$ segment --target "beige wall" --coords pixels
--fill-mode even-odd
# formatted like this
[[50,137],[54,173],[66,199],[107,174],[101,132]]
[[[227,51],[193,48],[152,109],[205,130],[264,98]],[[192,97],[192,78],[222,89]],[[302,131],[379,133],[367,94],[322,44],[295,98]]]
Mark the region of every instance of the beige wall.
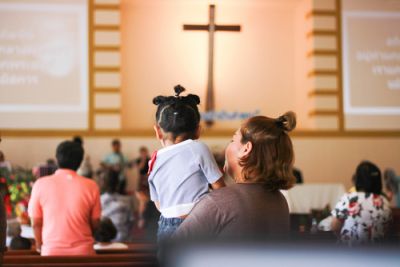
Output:
[[[312,183],[320,182],[325,183],[343,183],[346,187],[350,187],[350,180],[356,166],[361,160],[366,159],[373,161],[381,168],[393,167],[400,174],[399,154],[400,148],[400,138],[304,138],[298,137],[293,139],[296,158],[296,166],[302,169],[306,183]],[[4,151],[8,160],[14,164],[29,167],[42,162],[53,155],[57,145],[64,138],[11,138],[5,137],[0,144],[0,150]],[[85,141],[85,148],[87,152],[91,157],[95,167],[101,159],[109,150],[110,138],[87,138]],[[157,149],[159,145],[154,138],[122,138],[123,150],[130,158],[137,156],[137,151],[139,146],[144,145],[148,146],[151,150]],[[208,138],[203,140],[214,150],[222,149],[228,142],[229,138]]]
[[[277,116],[288,110],[295,110],[299,115],[299,128],[305,128],[310,126],[307,116],[308,109],[306,105],[308,87],[300,79],[306,77],[305,21],[306,1],[296,0],[239,0],[233,1],[221,0],[216,2],[216,22],[220,24],[238,24],[242,26],[241,33],[217,32],[215,39],[215,93],[217,110],[253,112],[258,109],[264,114]],[[207,82],[207,60],[208,38],[207,32],[182,31],[183,24],[208,24],[208,5],[211,1],[153,0],[121,0],[122,73],[122,128],[127,129],[147,129],[152,126],[155,108],[151,103],[154,96],[161,94],[171,95],[173,86],[180,83],[192,92],[198,94],[204,99]],[[215,124],[216,129],[236,128],[237,122]]]

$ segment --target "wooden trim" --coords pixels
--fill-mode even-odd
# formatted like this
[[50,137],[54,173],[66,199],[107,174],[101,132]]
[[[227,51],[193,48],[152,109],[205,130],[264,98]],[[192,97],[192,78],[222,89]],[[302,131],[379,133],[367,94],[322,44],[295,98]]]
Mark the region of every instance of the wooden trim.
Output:
[[336,40],[337,44],[336,46],[338,50],[337,59],[338,74],[337,78],[338,78],[337,84],[338,86],[338,106],[339,112],[338,116],[339,120],[339,131],[342,131],[341,132],[345,131],[345,120],[343,104],[343,81],[342,74],[343,76],[342,61],[342,36],[341,13],[341,0],[336,0],[335,4],[336,10],[336,22],[337,36]]
[[320,49],[317,49],[310,51],[307,53],[307,57],[318,56],[336,56],[338,55],[338,51],[336,50]]
[[111,51],[109,52],[113,51],[118,52],[120,51],[120,46],[99,46],[97,45],[93,47],[94,50],[100,52],[106,52]]
[[326,89],[313,89],[308,93],[308,97],[323,96],[337,96],[339,94],[338,90]]
[[94,108],[94,90],[93,92],[94,86],[94,52],[93,48],[94,40],[94,32],[93,28],[94,24],[94,8],[93,10],[94,2],[96,0],[89,0],[88,3],[88,56],[89,70],[88,68],[89,82],[89,97],[88,95],[89,101],[88,128],[91,132],[94,128],[94,116],[93,112]]
[[98,108],[94,110],[94,112],[96,115],[99,114],[119,114],[121,113],[121,109],[119,108]]
[[94,69],[95,72],[120,72],[120,67],[118,66],[113,67],[101,66],[95,66]]
[[337,70],[319,69],[315,69],[317,70],[313,70],[309,72],[308,72],[307,76],[309,77],[318,76],[336,76],[338,75],[338,71]]
[[294,137],[298,137],[303,138],[301,137],[312,138],[386,138],[390,137],[395,138],[400,138],[400,131],[353,131],[347,130],[349,131],[326,130],[320,130],[316,131],[310,130],[301,130],[295,131],[290,136]]
[[332,10],[321,10],[315,9],[317,10],[312,10],[306,13],[305,17],[308,19],[314,16],[327,16],[331,17],[336,16],[336,11]]
[[316,116],[338,116],[338,113],[340,113],[336,110],[319,110],[315,109],[317,110],[313,110],[309,112],[309,116],[311,117]]
[[336,30],[313,30],[309,32],[306,35],[307,38],[310,38],[314,36],[332,36],[336,37],[337,35],[337,34]]
[[120,31],[120,25],[95,25],[94,28],[95,31]]
[[96,4],[93,6],[94,10],[104,10],[108,11],[113,10],[120,10],[120,4]]
[[100,89],[98,88],[94,88],[93,92],[94,91],[96,93],[119,93],[121,92],[120,88],[116,88],[118,87],[114,88],[110,87],[111,88],[104,88]]
[[[28,137],[46,138],[47,137],[63,137],[70,138],[71,136],[78,135],[85,137],[123,137],[140,138],[138,137],[154,138],[154,133],[153,129],[143,129],[121,130],[116,130],[111,129],[107,130],[97,130],[93,131],[85,130],[2,130],[0,134],[3,140],[7,137],[23,138]],[[290,133],[290,136],[296,138],[372,138],[400,138],[400,130],[396,131],[395,130],[389,131],[350,131],[322,130],[296,130]],[[202,133],[202,137],[213,137],[230,138],[236,130],[234,129],[228,130],[206,130]]]

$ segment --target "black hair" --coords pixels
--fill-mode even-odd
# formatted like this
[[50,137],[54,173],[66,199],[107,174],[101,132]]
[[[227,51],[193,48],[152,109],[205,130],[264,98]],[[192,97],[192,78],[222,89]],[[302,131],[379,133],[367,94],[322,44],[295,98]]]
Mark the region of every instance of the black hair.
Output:
[[158,96],[153,99],[153,104],[157,105],[156,117],[156,121],[159,127],[166,133],[171,133],[174,140],[179,136],[183,136],[186,138],[194,138],[196,132],[199,126],[200,120],[200,114],[197,105],[201,104],[199,96],[191,94],[184,96],[179,95],[186,90],[180,85],[174,86],[175,96]]
[[60,168],[70,169],[76,171],[80,166],[83,159],[84,153],[83,147],[79,144],[75,142],[71,141],[65,141],[58,145],[58,146],[56,150],[56,156],[58,164]]
[[379,168],[374,164],[368,161],[362,161],[357,167],[356,172],[354,176],[355,180],[355,186],[357,191],[362,191],[366,193],[381,194],[382,192],[382,187],[381,172]]
[[107,217],[103,217],[100,222],[99,226],[96,230],[94,234],[95,240],[98,242],[110,242],[115,238],[117,234],[117,230],[111,219]]
[[9,248],[11,250],[27,250],[31,249],[32,245],[31,241],[27,238],[22,237],[20,236],[16,236],[18,237],[13,237],[11,240]]
[[80,143],[78,144],[83,145],[83,140],[81,136],[74,136],[73,138],[73,142]]
[[120,145],[121,145],[121,143],[119,139],[113,139],[111,144],[113,145],[111,146]]
[[113,193],[117,192],[118,187],[119,183],[119,177],[120,173],[117,171],[112,170],[108,170],[105,174],[104,189],[105,191],[109,193]]

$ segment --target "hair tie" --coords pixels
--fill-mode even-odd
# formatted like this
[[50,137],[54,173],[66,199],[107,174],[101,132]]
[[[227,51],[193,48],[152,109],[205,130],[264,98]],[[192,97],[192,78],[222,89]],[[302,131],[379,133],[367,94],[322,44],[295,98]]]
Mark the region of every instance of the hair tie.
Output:
[[175,94],[175,98],[181,97],[180,96],[180,94],[185,91],[185,88],[180,85],[178,85],[174,87]]
[[284,123],[285,125],[286,119],[286,118],[282,116],[280,116],[280,117],[276,119],[275,123],[277,127],[283,130],[285,130]]

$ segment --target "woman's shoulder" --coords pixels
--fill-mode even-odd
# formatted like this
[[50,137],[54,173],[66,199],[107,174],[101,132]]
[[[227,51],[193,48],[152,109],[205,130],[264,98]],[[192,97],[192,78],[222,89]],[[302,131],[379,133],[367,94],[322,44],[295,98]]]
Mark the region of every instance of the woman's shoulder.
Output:
[[207,198],[212,201],[218,204],[222,204],[226,203],[230,205],[235,205],[234,203],[242,202],[244,198],[252,198],[269,197],[273,197],[280,198],[284,199],[284,196],[279,192],[270,192],[266,191],[262,185],[258,184],[240,184],[236,183],[213,191],[211,193],[207,194]]

